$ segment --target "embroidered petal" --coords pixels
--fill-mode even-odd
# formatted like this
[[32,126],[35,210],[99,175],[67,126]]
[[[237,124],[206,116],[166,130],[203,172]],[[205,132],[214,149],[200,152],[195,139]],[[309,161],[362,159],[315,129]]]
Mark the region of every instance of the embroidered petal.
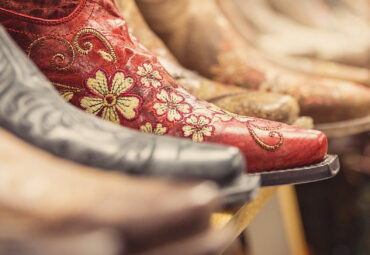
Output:
[[203,116],[200,116],[198,121],[198,125],[203,126],[204,126],[210,123],[210,120],[207,118]]
[[188,123],[190,125],[197,125],[198,123],[198,121],[195,115],[191,115],[190,117],[186,119],[186,123]]
[[183,97],[178,95],[175,93],[171,93],[171,102],[176,104],[184,101],[184,98]]
[[102,114],[102,118],[106,120],[108,120],[114,123],[119,124],[120,122],[119,116],[114,108],[115,107],[105,107]]
[[69,102],[72,98],[74,94],[73,92],[69,91],[61,91],[60,94],[65,101]]
[[180,105],[176,105],[176,108],[181,112],[187,114],[185,113],[189,113],[191,112],[191,108],[190,105],[186,104],[178,104]]
[[156,95],[157,99],[163,102],[168,102],[170,101],[168,93],[164,90],[160,90],[162,91]]
[[212,126],[205,126],[207,127],[203,127],[201,131],[203,134],[203,135],[207,136],[211,136],[214,129],[214,127]]
[[152,128],[152,124],[149,122],[145,123],[147,124],[141,126],[140,129],[141,131],[147,133],[151,133],[153,132]]
[[154,131],[154,134],[159,135],[163,135],[167,132],[167,128],[162,126],[163,125],[159,123],[159,125],[158,123]]
[[147,73],[143,67],[139,66],[138,69],[137,74],[141,76],[146,76],[147,74]]
[[152,72],[152,68],[151,64],[144,64],[144,67],[147,73],[148,73]]
[[112,94],[119,95],[125,92],[131,88],[133,83],[133,79],[130,77],[128,77],[126,78],[124,73],[122,72],[117,72],[114,77],[113,79],[111,91]]
[[166,113],[168,110],[168,105],[165,103],[155,103],[153,107],[156,111],[156,112],[158,115],[162,115]]
[[119,111],[127,120],[131,120],[135,118],[137,114],[138,113],[134,110],[137,109],[140,103],[140,102],[139,98],[132,96],[126,96],[128,97],[123,97],[117,98],[117,102],[116,107]]
[[151,82],[153,86],[153,87],[157,88],[161,86],[162,85],[161,82],[158,81],[154,79],[152,79]]
[[100,98],[84,97],[81,101],[81,106],[86,109],[86,112],[96,115],[100,112],[103,107],[103,100],[104,99]]
[[201,142],[205,139],[203,139],[203,135],[201,131],[198,131],[194,132],[194,133],[192,137],[192,140],[195,142]]
[[151,80],[149,78],[145,77],[144,77],[141,79],[142,85],[143,83],[146,87],[150,87]]
[[95,75],[95,78],[89,78],[87,81],[87,87],[93,92],[98,95],[103,96],[109,93],[108,87],[108,83],[107,78],[104,72],[100,70],[98,70]]
[[185,126],[182,128],[184,136],[187,137],[191,136],[196,130],[195,129],[193,126]]
[[159,73],[158,71],[154,71],[152,74],[155,79],[157,79],[161,80],[162,78],[162,77]]
[[182,119],[182,116],[176,108],[173,108],[169,109],[167,116],[167,119],[172,122],[174,121],[178,121]]

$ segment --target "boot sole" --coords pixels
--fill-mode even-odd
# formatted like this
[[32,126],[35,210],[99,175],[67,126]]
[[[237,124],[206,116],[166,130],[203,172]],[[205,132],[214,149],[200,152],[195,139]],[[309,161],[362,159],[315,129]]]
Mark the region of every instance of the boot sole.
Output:
[[283,170],[280,170],[268,172],[264,172],[253,174],[246,174],[249,176],[254,176],[259,175],[261,178],[261,186],[270,186],[285,185],[300,184],[323,180],[331,178],[337,175],[339,171],[340,167],[339,159],[337,155],[326,155],[323,161],[319,162],[319,163],[306,166]]
[[252,200],[257,196],[261,182],[260,176],[250,176],[243,173],[240,177],[236,178],[233,182],[226,185],[220,188],[221,196],[221,205],[226,208],[238,205],[244,204]]
[[326,155],[323,161],[319,162],[319,163],[306,166],[289,169],[258,173],[254,174],[243,174],[232,182],[225,186],[221,187],[221,201],[224,208],[230,207],[246,203],[254,199],[258,193],[259,189],[259,186],[264,187],[268,186],[289,185],[300,184],[324,180],[336,176],[340,169],[339,159],[337,155]]
[[325,133],[328,138],[340,137],[349,136],[369,131],[370,129],[370,115],[365,117],[346,121],[342,121],[330,123],[319,124],[315,125],[315,129],[319,130]]

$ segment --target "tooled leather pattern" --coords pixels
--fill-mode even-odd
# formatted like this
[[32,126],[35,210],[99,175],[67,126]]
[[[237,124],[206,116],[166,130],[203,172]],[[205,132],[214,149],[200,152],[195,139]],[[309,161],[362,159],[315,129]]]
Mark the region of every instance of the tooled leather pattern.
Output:
[[[105,169],[139,174],[213,179],[218,182],[225,183],[243,170],[244,166],[240,156],[234,149],[208,144],[196,144],[186,140],[143,134],[139,136],[135,131],[117,126],[89,115],[71,106],[61,99],[49,83],[29,60],[17,49],[4,30],[0,27],[0,125],[23,139],[56,155],[84,164]],[[213,162],[191,162],[188,158],[199,154],[206,153],[202,156],[208,158],[205,154],[210,153],[209,157],[224,158]],[[167,159],[165,163],[159,158],[166,151]],[[161,132],[161,127],[156,125],[155,129]]]
[[76,6],[80,0],[16,0],[18,1],[10,0],[2,0],[1,7],[14,11],[22,13],[31,16],[42,18],[51,18],[55,19],[64,17],[71,13]]
[[[174,136],[182,136],[191,138],[195,141],[208,141],[238,146],[250,162],[251,168],[262,169],[281,168],[281,162],[256,162],[261,156],[266,157],[268,152],[282,151],[282,158],[290,153],[290,149],[280,150],[284,145],[283,133],[273,127],[283,130],[285,125],[253,118],[235,116],[194,97],[181,87],[164,69],[155,57],[135,40],[131,40],[124,20],[120,15],[113,2],[101,0],[99,1],[87,0],[81,2],[78,8],[65,19],[48,21],[23,18],[15,23],[9,17],[9,13],[3,11],[0,20],[29,56],[55,85],[65,98],[78,107],[96,115],[128,127],[142,130],[146,123],[160,124],[167,129],[167,134]],[[127,85],[123,91],[114,88],[118,83]],[[296,160],[282,164],[296,164]]]

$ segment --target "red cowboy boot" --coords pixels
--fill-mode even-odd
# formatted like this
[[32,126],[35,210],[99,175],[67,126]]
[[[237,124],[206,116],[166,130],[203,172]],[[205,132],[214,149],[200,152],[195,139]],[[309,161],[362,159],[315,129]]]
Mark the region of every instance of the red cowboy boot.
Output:
[[[121,125],[148,132],[189,138],[196,142],[211,142],[235,146],[241,150],[249,164],[248,172],[263,172],[307,165],[319,162],[325,158],[327,147],[327,140],[324,134],[318,131],[299,128],[272,121],[235,115],[225,111],[193,96],[180,86],[166,71],[155,57],[139,43],[131,38],[124,19],[113,2],[109,0],[82,0],[78,1],[61,1],[64,8],[50,11],[44,7],[42,13],[24,8],[16,11],[3,8],[14,1],[0,2],[0,21],[21,47],[51,81],[66,100],[85,111]],[[41,14],[36,17],[33,13]]]

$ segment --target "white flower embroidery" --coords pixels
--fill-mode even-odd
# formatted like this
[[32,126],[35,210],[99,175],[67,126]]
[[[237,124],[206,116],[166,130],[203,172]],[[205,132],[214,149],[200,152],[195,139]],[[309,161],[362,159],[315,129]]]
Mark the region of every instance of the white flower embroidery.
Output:
[[167,127],[165,127],[160,123],[158,123],[154,129],[153,131],[153,127],[152,124],[150,122],[146,122],[144,126],[143,124],[140,128],[141,131],[145,133],[149,133],[157,135],[164,135],[167,131]]
[[138,69],[137,74],[141,76],[142,76],[141,81],[141,83],[147,87],[150,87],[151,84],[154,88],[157,88],[161,86],[162,85],[160,81],[162,78],[162,77],[156,69],[154,72],[151,64],[143,64],[143,66],[139,66]]
[[178,95],[174,92],[167,93],[165,90],[161,90],[161,92],[156,95],[156,99],[157,98],[159,102],[155,103],[153,107],[156,111],[157,114],[161,116],[163,115],[167,115],[167,119],[172,122],[181,120],[183,118],[183,114],[190,113],[191,109],[190,105],[186,103],[182,103],[184,102],[184,98],[180,95]]
[[201,142],[204,141],[204,137],[206,136],[210,136],[213,134],[214,130],[214,126],[208,124],[212,121],[210,119],[204,116],[198,116],[192,115],[185,120],[185,121],[188,125],[182,127],[184,137],[189,137],[191,136],[193,141],[197,142]]

